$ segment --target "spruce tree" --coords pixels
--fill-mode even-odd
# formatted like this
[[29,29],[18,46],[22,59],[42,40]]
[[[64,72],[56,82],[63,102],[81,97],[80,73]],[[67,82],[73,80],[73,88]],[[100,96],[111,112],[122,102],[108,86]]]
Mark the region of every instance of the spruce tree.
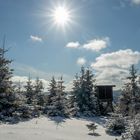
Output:
[[47,104],[50,105],[54,104],[53,103],[53,97],[56,97],[57,93],[57,83],[54,77],[55,76],[53,76],[50,82],[49,87],[49,92]]
[[73,88],[71,89],[73,89],[71,93],[70,94],[68,103],[68,107],[70,116],[79,116],[80,114],[79,115],[80,111],[79,113],[78,99],[77,97],[79,90],[79,85],[80,87],[79,82],[79,78],[77,73],[75,76],[75,79],[73,81]]
[[57,85],[57,92],[56,103],[55,101],[56,105],[55,103],[56,108],[58,111],[60,116],[66,116],[67,114],[66,98],[66,94],[64,90],[65,90],[65,86],[63,85],[64,83],[63,78],[61,75],[60,80],[58,80]]
[[42,95],[44,87],[43,86],[43,82],[37,77],[35,82],[34,89],[35,99],[37,100],[37,104],[41,106],[44,106],[45,102],[45,98],[43,94]]
[[42,81],[37,77],[35,83],[34,90],[37,95],[42,93],[43,89],[44,89]]
[[90,116],[99,114],[98,104],[97,99],[95,95],[95,82],[94,75],[93,75],[91,70],[89,68],[85,69],[86,68],[82,67],[81,68],[80,76],[75,78],[77,79],[74,81],[73,94],[71,101],[73,99],[77,103],[79,110],[79,112],[83,114],[83,115]]
[[86,94],[85,95],[86,91],[85,93],[86,88],[86,84],[85,73],[85,69],[86,68],[82,67],[81,68],[80,74],[81,74],[79,78],[79,91],[77,93],[77,97],[76,97],[79,108],[81,113],[83,113],[83,112],[88,110],[88,107],[86,102],[87,98],[86,96],[85,98]]
[[[25,87],[24,85],[25,89],[25,93],[27,100],[27,104],[31,104],[32,105],[36,103],[35,99],[34,86],[32,83],[30,76],[28,78],[28,82],[27,80]],[[34,103],[34,101],[35,101],[35,102]]]
[[54,78],[55,77],[53,77],[50,83],[50,86],[49,91],[50,91],[48,99],[48,109],[47,114],[50,116],[64,116],[62,117],[66,116],[65,111],[65,93],[64,91],[65,87],[63,85],[64,82],[61,76],[60,81],[59,79],[57,83]]
[[85,75],[85,82],[86,80],[85,85],[85,90],[86,98],[86,102],[90,111],[92,111],[94,109],[93,102],[93,87],[94,87],[93,83],[95,83],[95,79],[93,79],[93,76],[92,71],[91,71],[88,69],[87,68]]
[[12,114],[16,109],[18,106],[18,102],[15,102],[16,98],[15,97],[14,89],[11,79],[13,73],[13,69],[10,69],[9,65],[10,65],[12,61],[5,58],[5,52],[6,54],[7,50],[6,51],[3,44],[3,48],[0,48],[0,111],[3,115],[8,116],[12,116]]
[[20,107],[26,103],[26,98],[24,94],[24,91],[22,90],[22,86],[20,81],[17,82],[19,83],[16,83],[14,90],[14,91],[16,98],[16,102],[19,102],[19,107]]
[[134,65],[133,64],[130,68],[129,72],[129,76],[127,77],[127,81],[128,81],[125,85],[123,89],[121,98],[120,99],[120,110],[122,114],[123,112],[123,115],[129,115],[133,116],[137,113],[137,109],[136,109],[139,104],[140,100],[140,93],[138,85],[138,80],[137,82],[138,76],[137,71]]

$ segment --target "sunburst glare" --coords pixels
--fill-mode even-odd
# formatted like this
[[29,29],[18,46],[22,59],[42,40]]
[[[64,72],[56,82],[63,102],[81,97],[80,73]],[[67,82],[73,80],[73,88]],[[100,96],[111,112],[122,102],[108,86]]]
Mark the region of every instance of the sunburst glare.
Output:
[[68,25],[68,23],[71,19],[70,13],[69,10],[64,7],[56,7],[53,12],[52,15],[53,19],[55,23],[61,26],[65,26],[67,23]]
[[72,17],[73,17],[72,13],[72,9],[71,11],[66,5],[57,5],[59,6],[55,6],[55,7],[51,9],[50,14],[50,15],[52,22],[53,26],[55,26],[59,28],[63,28],[63,29],[70,25],[73,21]]

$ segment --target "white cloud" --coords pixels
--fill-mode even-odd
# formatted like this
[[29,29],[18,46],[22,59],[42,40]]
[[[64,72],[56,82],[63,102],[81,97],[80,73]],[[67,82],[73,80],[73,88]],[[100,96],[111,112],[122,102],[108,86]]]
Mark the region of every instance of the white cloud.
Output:
[[81,57],[77,59],[77,64],[80,65],[84,65],[86,63],[86,59],[82,57]]
[[80,47],[80,43],[78,42],[70,42],[65,46],[68,48],[76,48]]
[[131,49],[128,49],[124,50],[120,50],[115,52],[103,54],[100,56],[96,58],[96,62],[91,65],[96,68],[99,67],[97,68],[106,67],[111,67],[109,66],[125,68],[131,67],[129,66],[133,64],[138,64],[138,63],[140,60],[140,52],[136,51],[134,53]]
[[[24,85],[25,87],[27,80],[28,82],[28,77],[26,76],[20,76],[14,75],[12,78],[13,83],[16,85],[20,82],[22,89],[24,89]],[[41,78],[40,80],[43,82],[44,90],[45,91],[49,90],[48,89],[49,82],[46,80]],[[32,83],[34,84],[36,79],[35,78],[31,78]]]
[[103,39],[94,39],[87,42],[89,43],[84,44],[83,47],[84,48],[88,50],[96,51],[100,51],[102,49],[107,48],[108,44],[109,46],[109,42],[110,42],[108,37],[107,37]]
[[31,35],[30,38],[33,42],[42,42],[43,41],[41,37]]
[[136,51],[132,51],[131,49],[128,49],[124,50],[120,50],[115,52],[103,54],[96,58],[96,61],[91,64],[91,67],[95,70],[96,70],[97,81],[102,84],[115,84],[119,87],[121,87],[124,79],[128,74],[128,71],[131,65],[134,64],[138,64],[140,61],[140,52]]
[[140,0],[131,0],[131,1],[133,4],[140,5]]
[[98,39],[93,39],[89,41],[86,41],[88,42],[84,44],[80,44],[77,40],[77,42],[71,42],[67,43],[66,47],[69,48],[82,48],[88,50],[96,51],[97,52],[105,48],[107,48],[110,43],[110,41],[109,37],[104,37],[106,38]]

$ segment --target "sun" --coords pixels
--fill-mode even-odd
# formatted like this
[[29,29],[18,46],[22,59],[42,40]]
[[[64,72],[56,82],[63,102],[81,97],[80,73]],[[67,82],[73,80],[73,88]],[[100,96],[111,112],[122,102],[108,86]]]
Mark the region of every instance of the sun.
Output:
[[70,18],[69,11],[64,7],[57,7],[54,11],[53,15],[55,22],[61,25],[62,23],[62,25],[66,24],[69,20]]
[[52,14],[53,22],[59,26],[63,26],[63,27],[70,23],[71,19],[71,13],[70,12],[66,7],[62,6],[59,6],[55,8],[54,9],[52,12]]

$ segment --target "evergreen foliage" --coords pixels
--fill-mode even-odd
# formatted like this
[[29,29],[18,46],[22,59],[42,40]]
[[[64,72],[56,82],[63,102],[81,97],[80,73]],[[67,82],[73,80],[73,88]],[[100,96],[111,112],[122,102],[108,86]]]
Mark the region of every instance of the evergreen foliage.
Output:
[[32,83],[30,76],[28,78],[28,82],[27,80],[25,87],[24,85],[25,90],[25,94],[27,99],[27,104],[36,104],[37,101],[35,99],[34,86]]
[[13,116],[13,111],[14,113],[17,108],[19,104],[19,103],[15,95],[14,90],[14,89],[11,79],[13,72],[13,70],[9,68],[9,64],[10,65],[12,61],[5,58],[5,54],[7,51],[4,47],[2,48],[0,48],[0,115],[1,113],[0,117],[5,116]]
[[77,73],[75,76],[75,79],[73,81],[73,90],[70,94],[69,98],[68,105],[67,104],[69,111],[69,115],[72,116],[80,116],[80,109],[78,105],[78,101],[77,103],[78,100],[77,95],[79,91],[80,86],[79,83],[79,78]]
[[54,98],[57,94],[57,83],[54,77],[55,76],[53,76],[50,82],[49,87],[49,91],[48,100],[47,101],[48,105],[52,105],[53,103],[53,96]]
[[125,119],[120,115],[116,115],[116,113],[114,117],[113,115],[107,123],[106,130],[107,133],[112,134],[119,134],[120,135],[125,132],[126,126]]
[[48,97],[48,101],[47,108],[45,112],[46,112],[48,116],[62,116],[62,117],[66,116],[66,102],[65,93],[64,91],[65,87],[63,85],[64,82],[61,76],[60,80],[57,81],[59,82],[56,82],[54,77],[52,77],[52,79],[50,83],[50,87],[49,90],[50,92]]
[[124,115],[129,115],[133,116],[139,112],[140,110],[137,109],[140,108],[140,90],[138,86],[138,80],[137,82],[138,76],[137,71],[134,65],[132,65],[129,71],[129,76],[127,77],[127,81],[128,81],[125,85],[122,91],[122,95],[120,99],[120,112]]
[[[49,87],[49,93],[46,99],[46,96],[43,91],[44,87],[42,82],[37,76],[34,85],[29,75],[28,81],[27,81],[25,86],[24,87],[25,91],[24,92],[22,88],[20,82],[14,87],[11,80],[13,70],[11,69],[10,69],[9,65],[12,61],[5,58],[5,55],[6,51],[4,48],[0,48],[0,111],[4,114],[8,116],[12,116],[13,114],[16,116],[23,118],[30,118],[34,117],[39,116],[41,110],[44,110],[44,114],[45,113],[49,116],[61,116],[65,117],[69,115],[72,116],[78,116],[82,115],[87,116],[91,116],[100,115],[99,105],[98,100],[96,96],[96,85],[95,83],[96,81],[93,74],[92,75],[92,71],[88,68],[81,67],[81,69],[80,73],[75,75],[75,79],[73,81],[73,88],[70,94],[66,94],[65,89],[64,82],[62,76],[57,82],[53,76],[51,80]],[[132,76],[128,78],[131,82],[131,87],[129,86],[128,92],[130,92],[130,89],[134,94],[136,98],[138,94],[133,89],[137,88],[136,87],[135,81],[136,77],[136,73],[134,70],[130,72]]]
[[73,82],[73,90],[71,98],[71,102],[73,102],[73,108],[75,104],[75,108],[79,113],[84,115],[85,116],[91,116],[99,114],[99,110],[98,103],[97,99],[95,95],[96,94],[95,91],[95,82],[94,75],[93,75],[91,70],[90,69],[86,69],[83,67],[81,67],[81,69],[80,76],[76,75],[75,80]]
[[127,122],[128,125],[126,129],[126,132],[122,134],[122,136],[121,140],[139,140],[140,138],[140,114],[137,114],[133,119],[129,119]]
[[37,99],[37,105],[39,105],[43,107],[45,105],[46,99],[43,93],[43,88],[44,90],[43,83],[37,76],[34,87],[35,98]]

